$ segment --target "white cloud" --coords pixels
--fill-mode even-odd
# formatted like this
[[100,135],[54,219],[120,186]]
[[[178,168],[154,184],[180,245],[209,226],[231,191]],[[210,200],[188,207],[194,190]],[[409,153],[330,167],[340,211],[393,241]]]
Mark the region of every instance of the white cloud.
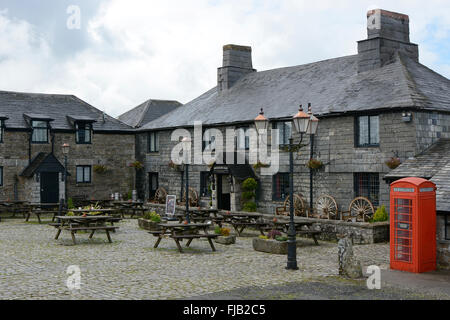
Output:
[[[253,46],[253,62],[256,69],[261,70],[299,64],[356,53],[356,41],[366,38],[365,23],[365,13],[372,1],[331,0],[311,1],[302,0],[266,1],[243,0],[239,1],[162,1],[150,0],[142,1],[112,0],[105,1],[94,18],[83,24],[91,42],[88,47],[63,60],[57,58],[43,32],[26,22],[13,19],[5,12],[0,15],[0,43],[8,45],[0,47],[0,88],[9,90],[72,93],[113,115],[117,115],[149,98],[162,99],[175,99],[186,102],[215,86],[217,67],[221,66],[222,45],[231,43]],[[426,5],[419,1],[400,0],[395,2],[379,0],[377,5],[386,9],[409,14],[411,19],[412,40],[420,44],[423,63],[448,76],[449,56],[435,51],[430,43],[430,36],[437,41],[448,41],[450,18],[444,14],[450,10],[449,1],[429,0]],[[437,25],[437,30],[430,31],[430,25]]]

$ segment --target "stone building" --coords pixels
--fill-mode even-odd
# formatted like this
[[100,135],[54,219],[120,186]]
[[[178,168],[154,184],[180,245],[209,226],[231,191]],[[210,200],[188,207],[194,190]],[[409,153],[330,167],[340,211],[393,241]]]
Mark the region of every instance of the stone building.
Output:
[[71,95],[32,94],[0,91],[0,201],[13,200],[22,200],[47,203],[55,203],[64,198],[66,183],[64,179],[65,160],[62,151],[62,144],[69,144],[67,189],[68,197],[80,197],[100,199],[108,199],[112,193],[126,194],[135,187],[135,170],[129,166],[135,159],[135,134],[131,127],[109,116],[85,102]]
[[[327,193],[336,199],[340,210],[345,211],[355,196],[367,196],[376,207],[383,204],[389,207],[389,186],[382,178],[391,171],[384,162],[394,157],[404,161],[422,152],[441,139],[450,138],[450,81],[420,63],[418,45],[411,43],[409,37],[409,19],[407,15],[380,10],[368,11],[368,38],[357,42],[358,54],[302,65],[257,72],[252,65],[252,49],[246,46],[229,45],[223,46],[223,64],[218,70],[218,80],[215,87],[188,103],[140,127],[137,131],[136,145],[137,159],[145,163],[145,175],[140,192],[148,199],[152,197],[159,186],[180,198],[183,192],[183,167],[171,164],[171,154],[180,138],[171,136],[175,129],[188,129],[194,138],[194,124],[197,120],[203,124],[203,139],[194,139],[192,146],[192,159],[218,139],[208,129],[219,129],[229,143],[234,143],[249,157],[253,151],[246,134],[241,134],[254,126],[254,120],[262,108],[270,123],[267,141],[271,149],[271,128],[279,129],[279,144],[286,145],[291,134],[291,120],[301,104],[312,103],[312,112],[321,120],[314,139],[313,156],[325,165],[313,174],[313,199]],[[247,176],[256,176],[259,184],[256,201],[259,211],[273,213],[289,193],[288,167],[288,153],[280,150],[280,169],[275,175],[263,175],[250,164],[242,164],[233,169],[232,163],[211,168],[209,162],[190,165],[190,184],[203,198],[205,204],[211,202],[220,209],[240,210],[242,206],[240,184]],[[294,154],[294,192],[302,194],[309,203],[310,170],[305,165],[310,158],[309,146]],[[224,135],[227,129],[241,129],[236,137]],[[300,137],[294,134],[297,144]],[[310,137],[306,136],[304,141],[309,142]]]

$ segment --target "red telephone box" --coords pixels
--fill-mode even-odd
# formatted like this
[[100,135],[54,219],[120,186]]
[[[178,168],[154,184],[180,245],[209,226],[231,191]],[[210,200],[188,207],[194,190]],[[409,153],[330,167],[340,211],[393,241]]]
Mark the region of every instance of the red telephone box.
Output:
[[417,178],[406,178],[397,181],[391,184],[390,211],[390,263],[391,269],[419,273],[431,271],[436,269],[436,185],[428,180]]

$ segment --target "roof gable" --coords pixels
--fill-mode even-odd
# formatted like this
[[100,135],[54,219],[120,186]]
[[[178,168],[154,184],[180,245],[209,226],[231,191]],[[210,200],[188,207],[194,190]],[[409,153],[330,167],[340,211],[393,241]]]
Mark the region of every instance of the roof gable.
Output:
[[118,117],[119,120],[135,128],[140,127],[160,117],[165,114],[169,113],[181,106],[182,105],[178,101],[164,100],[154,100],[150,99],[152,100],[148,100],[142,104]]

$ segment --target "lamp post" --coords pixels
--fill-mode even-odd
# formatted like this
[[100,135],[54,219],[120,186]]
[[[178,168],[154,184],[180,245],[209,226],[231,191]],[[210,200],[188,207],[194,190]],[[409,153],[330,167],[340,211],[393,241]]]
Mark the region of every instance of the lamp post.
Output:
[[[314,137],[317,131],[318,126],[319,122],[319,119],[314,116],[312,112],[311,102],[308,105],[308,115],[310,116],[310,120],[308,128],[308,133],[310,136],[310,160],[312,160],[314,155]],[[310,214],[312,214],[313,206],[314,202],[313,197],[313,169],[309,167],[310,171]]]
[[70,144],[66,143],[62,145],[62,152],[64,156],[64,176],[63,174],[64,180],[64,185],[65,189],[64,190],[65,193],[64,200],[66,207],[68,203],[67,200],[67,189],[68,191],[67,184],[67,175],[68,169],[67,171],[68,163],[68,156],[70,148]]
[[[302,105],[300,105],[299,112],[292,119],[295,131],[300,134],[300,142],[296,145],[294,145],[294,140],[291,136],[289,140],[289,158],[290,176],[289,180],[290,200],[290,218],[288,234],[288,250],[287,265],[286,269],[291,270],[298,270],[296,255],[296,233],[294,219],[294,192],[293,167],[294,169],[293,155],[294,149],[303,147],[302,143],[305,132],[306,133],[314,134],[317,129],[318,119],[314,117],[317,121],[313,119],[312,113],[308,114],[303,111]],[[263,109],[261,109],[260,115],[254,120],[256,129],[259,134],[263,134],[268,127],[269,122],[264,115]]]
[[190,223],[189,206],[189,163],[188,154],[189,154],[188,150],[190,149],[191,145],[191,139],[185,136],[182,140],[184,152],[186,152],[185,156],[184,154],[185,172],[186,176],[185,177],[185,191],[186,197],[185,195],[186,215],[186,219],[188,223]]

